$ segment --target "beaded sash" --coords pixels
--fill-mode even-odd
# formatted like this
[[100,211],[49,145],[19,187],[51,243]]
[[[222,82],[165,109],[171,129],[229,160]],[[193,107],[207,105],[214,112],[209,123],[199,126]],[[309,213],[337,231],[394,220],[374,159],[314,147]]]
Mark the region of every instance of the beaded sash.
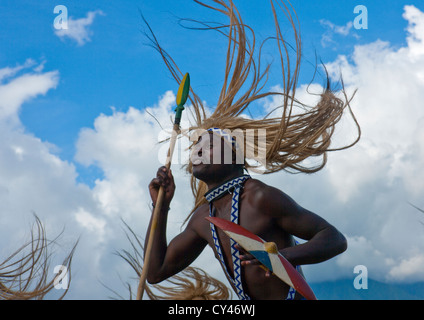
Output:
[[[209,204],[209,211],[211,218],[213,215],[213,206],[212,202],[217,199],[228,193],[232,193],[231,214],[231,222],[238,224],[239,216],[239,201],[240,191],[244,182],[251,177],[248,175],[243,175],[227,182],[207,192],[205,196]],[[244,292],[241,280],[241,267],[239,255],[239,251],[235,247],[236,242],[230,239],[231,249],[231,253],[233,264],[234,274],[234,278],[229,275],[227,268],[225,265],[224,259],[215,227],[211,222],[210,226],[217,254],[218,254],[221,264],[229,279],[231,279],[233,283],[240,300],[251,300]]]
[[[239,199],[241,190],[245,181],[252,177],[249,175],[242,175],[242,176],[232,179],[209,191],[205,195],[206,200],[209,202],[209,215],[213,218],[213,201],[223,196],[228,193],[232,193],[231,212],[230,218],[232,222],[238,224],[239,222]],[[224,257],[222,252],[215,225],[211,223],[210,226],[213,239],[218,256],[223,269],[227,275],[232,281],[240,300],[250,300],[250,297],[244,292],[241,279],[241,262],[239,256],[239,250],[235,249],[236,242],[230,238],[231,252],[234,274],[234,278],[230,275],[225,264]],[[296,292],[292,286],[289,290],[286,300],[293,300]]]

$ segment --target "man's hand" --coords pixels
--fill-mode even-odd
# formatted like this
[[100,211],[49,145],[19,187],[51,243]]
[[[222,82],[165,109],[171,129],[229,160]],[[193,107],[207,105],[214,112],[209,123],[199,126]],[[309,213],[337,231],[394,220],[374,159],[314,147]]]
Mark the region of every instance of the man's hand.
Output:
[[[243,266],[256,265],[263,266],[260,262],[259,260],[258,260],[252,255],[243,249],[240,245],[236,244],[236,248],[240,251],[240,255],[241,265]],[[265,276],[268,277],[272,275],[271,271],[270,270],[263,267],[265,271]]]
[[172,200],[174,194],[175,188],[174,178],[170,169],[168,170],[164,165],[158,169],[156,178],[152,179],[149,185],[149,190],[153,205],[156,205],[158,194],[159,189],[162,185],[164,188],[164,200],[163,207],[168,208]]

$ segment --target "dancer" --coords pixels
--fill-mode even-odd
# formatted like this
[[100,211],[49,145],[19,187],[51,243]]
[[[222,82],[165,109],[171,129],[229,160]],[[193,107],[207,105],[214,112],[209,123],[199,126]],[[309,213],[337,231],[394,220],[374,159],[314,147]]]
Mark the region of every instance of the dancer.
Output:
[[[164,167],[160,168],[148,187],[154,206],[157,199],[157,192],[160,186],[165,187],[165,197],[152,246],[152,253],[147,280],[151,283],[158,283],[184,269],[194,261],[207,245],[211,246],[221,263],[229,282],[240,299],[302,299],[300,295],[273,275],[259,267],[259,262],[246,252],[219,230],[204,220],[209,216],[216,216],[239,224],[267,241],[275,242],[281,254],[301,272],[300,265],[323,262],[346,250],[346,240],[336,228],[314,213],[302,207],[282,191],[266,184],[245,174],[247,170],[255,170],[265,174],[281,171],[312,173],[325,167],[328,152],[348,148],[359,140],[360,128],[349,106],[349,99],[342,90],[343,100],[330,90],[329,80],[316,105],[311,107],[304,105],[295,98],[301,53],[301,44],[295,12],[290,5],[282,1],[270,0],[277,35],[270,40],[275,41],[281,64],[283,92],[263,91],[271,65],[261,70],[261,44],[257,59],[254,31],[244,23],[232,0],[213,0],[211,5],[195,0],[196,3],[226,15],[229,19],[229,25],[210,26],[206,23],[201,24],[222,33],[227,37],[228,45],[226,67],[223,85],[216,108],[208,117],[200,99],[192,90],[190,99],[194,123],[188,130],[193,143],[188,171],[191,175],[191,185],[195,199],[194,206],[186,219],[187,225],[184,231],[167,244],[166,227],[168,212],[175,189],[172,172]],[[330,146],[335,127],[347,110],[358,129],[358,137],[350,144],[335,149]],[[257,119],[242,116],[252,103],[260,99],[273,96],[281,98],[280,115],[270,115]],[[277,9],[282,10],[292,27],[295,45],[290,47],[282,36]],[[178,82],[182,73],[152,33],[151,39],[163,58],[172,74]],[[303,161],[311,157],[321,157],[319,165],[309,166]],[[296,245],[293,236],[306,240],[303,244]],[[241,132],[241,141],[233,135]],[[294,52],[295,62],[291,62],[291,52]],[[245,150],[254,150],[249,155]],[[260,128],[266,134],[260,135]],[[248,135],[253,131],[253,138]]]

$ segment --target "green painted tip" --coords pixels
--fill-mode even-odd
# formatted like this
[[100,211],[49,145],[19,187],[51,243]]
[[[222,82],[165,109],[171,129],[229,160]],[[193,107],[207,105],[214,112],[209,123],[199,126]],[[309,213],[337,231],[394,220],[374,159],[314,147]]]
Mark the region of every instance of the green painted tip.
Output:
[[179,89],[177,95],[176,102],[177,106],[183,106],[188,98],[190,85],[190,78],[189,73],[186,73],[183,78],[180,84]]

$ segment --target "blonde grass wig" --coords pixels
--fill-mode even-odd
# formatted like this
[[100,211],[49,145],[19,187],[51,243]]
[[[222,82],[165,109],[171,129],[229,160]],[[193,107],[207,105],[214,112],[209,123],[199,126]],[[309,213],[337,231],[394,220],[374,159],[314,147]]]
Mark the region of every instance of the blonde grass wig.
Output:
[[[231,293],[227,286],[220,281],[210,276],[200,268],[192,267],[187,268],[166,280],[165,284],[146,284],[145,290],[150,300],[227,300],[231,298]],[[127,224],[123,222],[127,230],[125,232],[132,250],[122,250],[116,254],[127,262],[135,272],[137,281],[141,275],[143,264],[144,248],[140,239]],[[126,283],[129,293],[130,299],[134,298],[134,294],[130,284]],[[123,297],[112,290],[118,297],[123,298]]]
[[22,246],[2,262],[0,262],[0,300],[40,300],[46,298],[46,295],[55,288],[55,284],[60,282],[65,275],[68,277],[68,286],[58,291],[62,294],[56,299],[63,299],[68,291],[68,287],[71,279],[70,275],[72,259],[76,245],[76,243],[66,258],[63,261],[61,265],[67,268],[61,270],[67,274],[56,273],[50,269],[51,249],[56,240],[48,240],[43,225],[37,216],[35,216],[35,223],[31,231],[31,239]]
[[[230,22],[226,25],[185,19],[193,23],[199,23],[202,29],[218,31],[227,38],[226,64],[222,88],[215,108],[208,116],[200,99],[191,88],[190,98],[192,106],[188,108],[195,122],[185,132],[191,132],[201,129],[205,130],[213,127],[230,130],[266,129],[266,162],[257,161],[252,163],[245,159],[245,169],[260,167],[263,175],[280,171],[311,173],[319,171],[325,166],[327,159],[327,152],[349,148],[360,140],[360,128],[350,107],[350,99],[343,89],[339,98],[330,88],[330,82],[326,72],[327,86],[320,95],[318,103],[309,107],[296,99],[296,92],[302,54],[299,22],[294,9],[288,1],[278,0],[270,0],[272,14],[275,26],[275,35],[265,40],[257,47],[254,30],[243,22],[241,15],[232,0],[212,0],[205,2],[194,0],[198,4],[226,16]],[[261,65],[261,51],[266,41],[273,41],[275,48],[278,53],[281,70],[282,92],[264,90],[269,74],[271,64]],[[330,147],[335,127],[346,111],[350,114],[358,130],[357,138],[350,144],[335,148]],[[278,116],[266,115],[258,119],[249,118],[243,114],[253,102],[275,96],[282,101]],[[180,83],[183,74],[169,54],[160,45],[148,23],[144,20],[150,31],[147,36],[161,55],[167,67],[176,81]],[[203,194],[207,191],[205,183],[191,176],[191,185],[196,204],[187,220],[196,209],[206,202]],[[290,25],[289,30],[282,30],[279,21],[279,15],[282,11]],[[295,44],[289,45],[282,37],[291,29]],[[303,161],[311,157],[320,157],[320,164],[308,165]],[[191,174],[191,164],[186,168]]]
[[230,293],[227,287],[220,281],[212,277],[200,268],[188,267],[181,272],[167,279],[168,285],[152,285],[159,293],[155,293],[151,289],[146,291],[151,300],[228,300],[230,297]]

